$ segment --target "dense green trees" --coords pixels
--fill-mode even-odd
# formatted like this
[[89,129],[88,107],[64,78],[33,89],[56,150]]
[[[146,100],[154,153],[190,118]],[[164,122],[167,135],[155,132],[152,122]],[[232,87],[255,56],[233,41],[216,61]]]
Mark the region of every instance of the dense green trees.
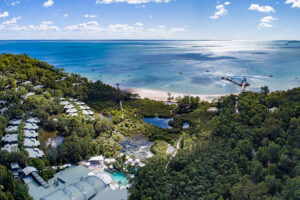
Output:
[[[205,114],[206,104],[201,105],[196,111],[181,116],[191,122],[192,128],[186,131],[190,136],[186,134],[181,145],[183,148],[170,164],[167,171],[163,170],[167,160],[155,160],[137,173],[133,182],[130,199],[149,199],[153,200],[172,199],[232,199],[236,200],[253,199],[300,199],[300,184],[299,177],[300,167],[299,156],[300,136],[299,125],[300,87],[286,92],[279,92],[268,94],[267,88],[263,88],[261,93],[245,92],[237,98],[239,113],[235,113],[235,104],[236,98],[232,96],[220,99],[216,106],[220,109],[219,114],[211,115]],[[193,148],[185,148],[186,144],[190,146],[194,140]],[[278,109],[268,110],[276,106]]]
[[6,167],[2,165],[0,165],[0,199],[3,200],[19,199],[26,200],[30,200],[32,199],[28,193],[28,189],[26,185],[22,183],[18,180],[14,178],[13,179],[13,175],[11,171],[8,171]]

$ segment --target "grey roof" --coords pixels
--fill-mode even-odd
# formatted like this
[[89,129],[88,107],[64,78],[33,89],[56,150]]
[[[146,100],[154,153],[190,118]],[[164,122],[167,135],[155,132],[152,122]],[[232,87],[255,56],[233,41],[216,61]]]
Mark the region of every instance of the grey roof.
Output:
[[32,173],[35,172],[37,172],[37,169],[31,166],[28,166],[26,167],[22,170],[25,175],[27,176]]
[[44,88],[44,86],[42,85],[36,85],[35,87],[34,85],[34,90],[36,90]]
[[31,138],[32,139],[26,138],[25,138],[23,144],[24,142],[24,146],[27,147],[37,147],[41,144],[40,143],[38,140]]
[[218,108],[214,107],[211,107],[206,110],[209,112],[218,112]]
[[11,120],[7,123],[13,125],[18,125],[23,121],[20,119],[13,119],[15,120]]
[[1,109],[0,110],[1,115],[3,115],[4,114],[6,110],[7,110],[9,109],[5,107]]
[[40,120],[39,119],[34,117],[31,117],[29,118],[24,122],[28,123],[32,123],[36,124],[40,123]]
[[7,145],[3,145],[5,146],[0,149],[5,150],[9,152],[14,152],[19,151],[18,144],[5,144]]
[[19,169],[20,167],[18,163],[14,162],[12,164],[11,162],[11,167],[14,171],[14,169]]
[[35,95],[35,93],[31,92],[30,92],[26,94],[21,96],[22,99],[26,99],[31,96]]
[[9,126],[6,128],[6,132],[14,132],[18,131],[18,126]]
[[24,136],[27,138],[34,138],[38,137],[38,132],[37,132],[34,130],[24,130]]
[[38,125],[30,123],[26,123],[24,127],[24,129],[31,130],[36,130],[40,127]]
[[0,104],[6,104],[6,101],[0,100]]
[[25,149],[28,153],[29,154],[29,158],[40,158],[44,156],[44,152],[37,148],[25,148]]
[[[48,181],[49,185],[49,188],[45,188],[38,185],[33,179],[29,180],[23,180],[28,184],[29,192],[32,197],[37,200],[101,200],[126,200],[128,194],[127,190],[116,190],[114,191],[107,187],[103,181],[99,178],[95,176],[87,176],[92,171],[87,168],[82,166],[75,166],[61,171],[54,175],[54,177]],[[57,182],[57,184],[54,183]]]
[[3,142],[6,143],[14,143],[18,142],[18,134],[6,134],[2,139]]

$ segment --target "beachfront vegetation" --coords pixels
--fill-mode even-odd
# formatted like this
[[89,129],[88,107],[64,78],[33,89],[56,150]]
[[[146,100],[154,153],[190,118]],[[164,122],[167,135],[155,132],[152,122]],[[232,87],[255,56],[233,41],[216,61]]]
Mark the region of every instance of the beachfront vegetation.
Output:
[[246,92],[238,97],[238,114],[235,109],[235,96],[223,97],[217,104],[219,113],[206,113],[207,106],[201,109],[201,106],[192,113],[183,116],[192,122],[192,128],[184,135],[179,154],[172,161],[165,172],[165,167],[167,160],[158,159],[136,173],[130,199],[162,199],[231,199],[236,200],[253,199],[300,199],[300,156],[300,87],[286,92],[278,92],[267,95],[268,91],[264,87],[261,93]]
[[[236,96],[223,97],[218,102],[212,103],[202,102],[197,98],[187,96],[180,99],[178,106],[150,100],[131,99],[132,95],[98,81],[94,83],[75,74],[68,74],[45,63],[31,58],[26,55],[11,55],[5,54],[0,56],[0,100],[6,101],[6,110],[0,118],[0,139],[4,134],[9,120],[31,116],[38,117],[41,121],[39,133],[40,148],[45,152],[45,159],[28,159],[26,153],[20,144],[20,152],[12,153],[5,151],[0,151],[0,176],[0,198],[7,199],[30,199],[25,185],[12,178],[11,171],[4,173],[10,166],[10,162],[18,162],[22,168],[28,165],[35,166],[42,177],[47,180],[56,172],[52,167],[68,163],[75,164],[94,155],[102,154],[108,157],[115,157],[121,149],[120,142],[124,136],[143,135],[154,143],[151,149],[157,156],[149,160],[147,166],[136,172],[130,199],[156,200],[187,199],[299,199],[300,152],[299,148],[300,140],[300,88],[284,92],[269,93],[269,89],[265,86],[260,93],[246,92],[238,97],[238,113],[235,107],[236,103]],[[96,113],[94,120],[88,119],[81,115],[72,117],[67,115],[60,103],[60,97],[77,99],[83,101],[93,108]],[[175,119],[169,123],[174,128],[170,129],[163,129],[143,122],[143,117],[154,117],[156,116]],[[166,170],[166,164],[170,158],[166,154],[168,143],[175,147],[180,138],[179,153],[170,163]],[[64,141],[56,148],[47,145],[47,140],[58,135],[64,137]],[[21,96],[33,91],[36,94],[22,100]],[[189,122],[190,128],[183,131],[182,126],[184,122]],[[209,107],[218,107],[218,112],[208,112]],[[36,85],[45,86],[35,90]],[[124,103],[120,109],[120,101]],[[5,106],[1,105],[0,110]]]

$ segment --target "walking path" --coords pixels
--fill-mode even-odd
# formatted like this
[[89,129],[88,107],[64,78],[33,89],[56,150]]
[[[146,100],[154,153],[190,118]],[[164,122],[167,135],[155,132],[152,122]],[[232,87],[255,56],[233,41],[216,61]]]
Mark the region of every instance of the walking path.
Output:
[[165,167],[165,173],[167,169],[169,164],[173,158],[177,155],[180,145],[182,138],[182,136],[181,136],[178,141],[177,146],[176,144],[176,149],[173,154],[170,158]]

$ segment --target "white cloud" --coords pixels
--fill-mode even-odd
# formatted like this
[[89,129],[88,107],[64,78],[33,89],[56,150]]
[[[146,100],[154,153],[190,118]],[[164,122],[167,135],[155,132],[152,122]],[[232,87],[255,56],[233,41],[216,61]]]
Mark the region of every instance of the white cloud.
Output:
[[97,21],[90,21],[90,22],[78,24],[76,25],[72,25],[65,27],[66,30],[73,31],[101,31],[104,29],[102,28],[101,28]]
[[14,1],[9,4],[9,5],[14,6],[15,6],[21,3],[21,2],[17,0],[18,1]]
[[53,0],[49,0],[45,2],[44,2],[43,6],[45,7],[49,7],[54,5],[54,1]]
[[98,15],[90,14],[85,14],[84,17],[87,18],[96,18],[97,16]]
[[228,10],[224,7],[230,5],[230,2],[226,2],[223,4],[217,5],[216,7],[216,11],[213,16],[210,17],[210,19],[214,19],[214,20],[219,18],[219,17],[227,14],[228,12]]
[[300,0],[286,0],[285,4],[292,4],[292,6],[290,7],[295,8],[300,8]]
[[270,6],[261,6],[258,4],[251,4],[249,8],[247,9],[249,10],[253,10],[255,11],[267,13],[272,12],[276,12],[274,8]]
[[148,2],[163,3],[168,3],[172,1],[173,0],[96,0],[96,4],[104,4],[119,3],[137,4],[150,3]]
[[27,27],[25,26],[26,27],[25,30],[29,30],[44,31],[57,31],[61,30],[58,28],[60,27],[54,26],[52,21],[44,21],[39,25],[28,25]]
[[68,17],[69,15],[70,14],[66,13],[62,16],[64,17]]
[[107,26],[103,26],[101,25],[96,21],[90,21],[90,22],[73,25],[65,27],[65,31],[70,31],[72,35],[77,35],[75,34],[84,35],[94,35],[99,37],[99,35],[109,35],[109,37],[122,38],[151,38],[156,37],[156,38],[160,37],[161,38],[176,34],[176,33],[185,31],[185,29],[183,28],[176,28],[178,27],[172,28],[167,28],[163,26],[150,27],[146,29],[142,24],[143,23],[138,22],[134,25],[124,24],[111,24]]
[[0,23],[0,27],[1,31],[2,29],[14,31],[32,31],[30,30],[37,31],[57,31],[61,30],[58,28],[60,27],[54,26],[52,21],[44,21],[40,24],[39,25],[35,25],[19,26],[17,22],[21,19],[21,17],[17,17],[6,21],[1,24]]
[[6,12],[0,13],[0,18],[4,18],[9,16],[9,13],[5,11]]
[[134,25],[137,26],[144,26],[144,24],[140,22],[138,22]]
[[272,28],[273,26],[273,24],[272,23],[278,19],[271,16],[267,16],[260,19],[259,29],[260,28]]

